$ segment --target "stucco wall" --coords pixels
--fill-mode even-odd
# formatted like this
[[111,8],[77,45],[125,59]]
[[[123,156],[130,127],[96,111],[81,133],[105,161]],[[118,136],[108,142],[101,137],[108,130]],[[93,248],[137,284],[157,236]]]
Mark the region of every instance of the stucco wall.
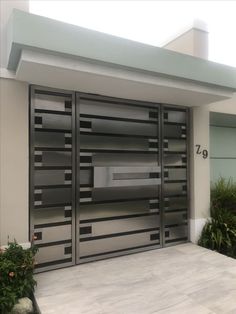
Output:
[[28,84],[13,80],[0,78],[0,241],[1,245],[7,244],[8,236],[10,240],[16,239],[18,241],[23,243],[28,241],[28,154]]
[[203,158],[203,155],[197,153],[197,146],[195,145],[200,145],[200,151],[209,150],[209,112],[207,108],[201,107],[193,107],[191,110],[190,137],[191,137],[190,150],[190,210],[191,208],[190,217],[190,238],[192,242],[197,242],[199,238],[202,228],[210,214],[209,212],[210,204],[210,163],[209,158]]
[[182,34],[164,46],[164,48],[178,52],[198,57],[206,59],[208,59],[208,32],[199,29],[193,28]]

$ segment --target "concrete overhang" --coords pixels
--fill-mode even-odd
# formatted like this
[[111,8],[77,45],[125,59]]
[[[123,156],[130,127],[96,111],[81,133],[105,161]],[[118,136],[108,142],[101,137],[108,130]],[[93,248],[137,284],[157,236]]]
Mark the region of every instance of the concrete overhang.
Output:
[[125,98],[175,104],[189,106],[199,106],[230,98],[236,90],[236,69],[223,65],[186,55],[98,32],[20,11],[14,10],[9,22],[8,33],[8,69],[16,71],[16,78],[30,83],[53,87]]

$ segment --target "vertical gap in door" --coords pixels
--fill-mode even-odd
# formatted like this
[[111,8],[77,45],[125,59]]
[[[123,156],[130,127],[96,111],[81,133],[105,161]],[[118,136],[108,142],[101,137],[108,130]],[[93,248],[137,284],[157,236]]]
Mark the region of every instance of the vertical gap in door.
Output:
[[190,213],[191,204],[190,193],[191,195],[190,184],[190,145],[191,141],[190,136],[190,110],[188,107],[186,110],[186,136],[187,138],[186,143],[187,147],[186,148],[187,152],[186,153],[187,161],[186,165],[187,177],[187,207],[188,205],[187,212],[187,221],[188,227],[187,225],[188,231],[188,240],[186,241],[190,241],[190,219],[191,211]]
[[79,229],[80,223],[80,97],[79,93],[75,93],[75,177],[76,175],[75,182],[75,244],[76,264],[80,263],[79,262],[80,253],[79,251],[80,231],[79,233],[80,227]]
[[72,200],[72,215],[71,220],[72,218],[72,226],[71,224],[72,232],[72,263],[75,264],[76,262],[76,196],[75,198],[76,190],[76,162],[76,95],[74,91],[72,94],[72,112],[71,117],[72,121],[72,192],[71,190],[72,196],[71,194]]
[[160,221],[160,233],[161,237],[160,240],[161,247],[163,247],[165,246],[165,242],[164,237],[165,237],[164,230],[164,201],[163,197],[164,193],[164,167],[163,144],[163,105],[160,105],[159,110],[159,155],[160,167],[161,171],[160,176],[161,180],[159,197],[159,201]]

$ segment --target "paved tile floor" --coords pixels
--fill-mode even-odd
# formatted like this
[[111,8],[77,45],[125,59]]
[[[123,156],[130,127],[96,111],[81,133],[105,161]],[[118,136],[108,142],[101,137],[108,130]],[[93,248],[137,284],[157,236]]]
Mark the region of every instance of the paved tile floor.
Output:
[[224,256],[189,243],[173,247],[145,252],[86,264],[35,275],[38,282],[36,293],[36,299],[43,314],[55,313],[80,314],[143,314],[155,313],[162,314],[201,314],[220,313],[236,314],[236,260]]

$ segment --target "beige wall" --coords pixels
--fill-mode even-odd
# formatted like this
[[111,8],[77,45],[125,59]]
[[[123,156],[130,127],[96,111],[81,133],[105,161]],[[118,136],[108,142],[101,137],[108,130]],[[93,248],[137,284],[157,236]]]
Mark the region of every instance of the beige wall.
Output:
[[196,145],[201,145],[201,151],[205,149],[209,151],[209,109],[202,107],[192,107],[191,110],[190,133],[190,180],[190,238],[192,242],[197,242],[199,238],[202,228],[210,215],[210,161],[209,156],[205,160],[202,154],[197,154],[197,149]]
[[208,58],[208,32],[194,28],[193,28],[182,34],[164,46],[164,48],[178,52],[206,59]]
[[209,111],[216,112],[218,112],[230,114],[236,114],[236,93],[235,93],[233,98],[228,100],[221,101],[219,102],[213,103],[209,105],[208,106]]
[[11,241],[15,238],[18,242],[23,243],[28,241],[28,180],[28,84],[9,79],[4,79],[0,78],[0,244],[3,245],[7,243],[8,235]]
[[191,157],[191,175],[190,182],[192,191],[191,196],[191,219],[206,218],[209,216],[210,194],[210,169],[209,156],[205,160],[202,155],[197,153],[197,149],[196,145],[201,145],[201,151],[205,149],[209,151],[209,113],[207,109],[200,107],[193,107],[191,111],[191,147],[190,151]]

